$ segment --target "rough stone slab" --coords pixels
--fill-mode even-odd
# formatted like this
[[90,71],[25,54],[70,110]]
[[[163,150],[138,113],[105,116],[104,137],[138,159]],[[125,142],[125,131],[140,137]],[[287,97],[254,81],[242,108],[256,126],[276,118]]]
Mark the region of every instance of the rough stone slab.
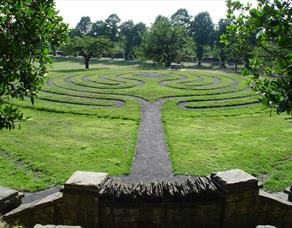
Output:
[[12,210],[17,207],[21,204],[21,199],[22,199],[24,195],[23,194],[11,189],[3,187],[0,187],[0,215],[2,215]]
[[114,179],[110,177],[103,185],[100,190],[99,193],[100,198],[104,198],[112,200],[125,201],[129,202],[134,201],[143,201],[147,202],[158,201],[202,201],[218,199],[220,198],[218,189],[210,179],[206,177],[188,177],[183,181],[179,182],[175,181],[149,182],[125,182],[118,180]]
[[77,171],[65,182],[64,186],[64,190],[72,190],[99,191],[99,190],[101,186],[108,178],[108,174],[106,173],[87,172],[81,171]]
[[256,228],[277,228],[275,226],[265,225],[260,225],[256,226]]
[[228,192],[232,192],[248,190],[258,190],[258,181],[256,178],[249,174],[239,169],[233,169],[231,170],[214,173],[211,174],[211,178],[217,185],[221,186],[224,190]]
[[28,210],[31,210],[37,207],[42,207],[55,203],[55,201],[56,201],[62,198],[63,194],[64,193],[58,192],[44,198],[44,199],[30,203],[20,205],[20,206],[6,214],[5,213],[4,219],[10,218],[8,217],[13,217],[18,216],[24,213],[28,212]]
[[0,203],[7,200],[8,198],[12,198],[17,196],[18,194],[18,192],[14,190],[8,188],[2,187],[0,185]]
[[22,203],[29,203],[37,201],[44,198],[49,195],[51,195],[57,192],[60,192],[63,187],[63,185],[59,186],[44,190],[36,192],[28,192],[24,193],[24,198],[22,199]]
[[288,194],[284,192],[274,192],[276,193],[271,193],[271,195],[275,196],[284,200],[288,201]]
[[282,206],[286,206],[292,210],[292,202],[290,202],[288,201],[271,194],[268,193],[264,191],[260,190],[259,192],[259,196],[262,198],[263,198],[267,201],[273,202],[278,204]]
[[35,203],[36,206],[41,205],[45,205],[53,203],[58,200],[62,198],[63,194],[64,193],[58,192],[53,194],[52,194],[40,200]]

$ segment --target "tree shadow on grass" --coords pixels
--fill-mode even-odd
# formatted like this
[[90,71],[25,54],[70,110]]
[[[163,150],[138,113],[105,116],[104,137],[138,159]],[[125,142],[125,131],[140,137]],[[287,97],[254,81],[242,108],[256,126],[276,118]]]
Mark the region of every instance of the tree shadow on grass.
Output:
[[[152,63],[143,62],[139,61],[132,61],[121,59],[101,58],[100,59],[96,58],[92,58],[90,61],[91,68],[89,69],[95,69],[93,70],[100,69],[106,69],[108,68],[95,67],[93,66],[98,64],[106,66],[122,66],[137,67],[137,69],[146,70],[157,70],[166,69],[164,66],[156,64],[157,65],[153,66]],[[78,63],[83,66],[84,65],[84,61],[83,57],[62,56],[54,56],[55,63]],[[69,70],[52,70],[50,71],[67,72],[76,72],[81,71],[86,69],[79,69],[73,70],[75,69],[71,69]]]
[[56,69],[49,70],[49,72],[53,72],[68,73],[83,72],[87,72],[99,70],[104,70],[109,68],[94,67],[96,68],[92,67],[94,68],[86,69],[82,69],[84,68],[78,69]]

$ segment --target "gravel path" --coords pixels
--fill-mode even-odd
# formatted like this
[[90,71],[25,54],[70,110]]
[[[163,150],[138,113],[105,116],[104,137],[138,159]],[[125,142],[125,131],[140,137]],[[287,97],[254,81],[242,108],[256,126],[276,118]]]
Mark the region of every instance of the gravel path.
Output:
[[129,178],[136,179],[141,181],[148,180],[157,180],[167,178],[172,176],[172,171],[166,143],[164,133],[164,131],[161,120],[161,107],[164,102],[163,100],[159,100],[158,102],[152,103],[145,101],[142,102],[142,108],[140,128],[138,140],[136,150],[136,156],[132,167],[132,171]]

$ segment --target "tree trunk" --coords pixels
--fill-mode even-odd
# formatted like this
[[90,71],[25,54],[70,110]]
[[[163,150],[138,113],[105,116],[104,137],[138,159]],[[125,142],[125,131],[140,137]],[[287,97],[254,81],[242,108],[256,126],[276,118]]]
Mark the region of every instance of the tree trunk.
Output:
[[224,69],[226,68],[225,62],[226,60],[225,55],[225,53],[222,48],[220,51],[220,58],[221,68]]
[[250,59],[251,55],[247,54],[244,55],[244,59],[245,67],[248,69],[250,69]]
[[170,67],[171,63],[172,62],[170,57],[167,57],[166,62],[165,60],[165,65],[166,67]]
[[203,45],[199,45],[197,48],[197,54],[196,52],[198,61],[198,66],[201,66],[201,63],[203,58],[204,46]]
[[130,51],[129,48],[126,48],[125,53],[125,60],[129,60],[130,55]]
[[56,50],[56,49],[57,48],[53,47],[52,46],[53,56],[56,56],[57,55]]
[[238,70],[238,64],[239,60],[237,58],[235,61],[235,72],[239,71]]
[[89,62],[90,58],[89,57],[85,57],[85,69],[89,69]]

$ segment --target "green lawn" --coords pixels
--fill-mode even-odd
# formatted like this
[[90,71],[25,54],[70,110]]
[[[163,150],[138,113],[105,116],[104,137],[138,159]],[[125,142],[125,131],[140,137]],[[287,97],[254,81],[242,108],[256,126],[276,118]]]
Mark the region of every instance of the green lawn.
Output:
[[192,116],[181,113],[178,109],[174,116],[174,112],[167,112],[167,105],[164,112],[165,127],[170,150],[173,168],[176,174],[201,175],[206,175],[215,171],[225,170],[235,168],[239,168],[256,176],[266,174],[267,180],[264,185],[265,189],[271,191],[279,191],[284,189],[288,186],[292,185],[292,126],[283,116],[279,116],[275,114],[270,118],[268,113],[256,114],[246,114],[235,116],[221,116],[220,114],[212,116]]
[[[263,175],[268,177],[264,186],[266,190],[275,191],[282,190],[292,184],[292,123],[285,120],[287,116],[274,114],[269,118],[269,111],[256,103],[258,98],[249,88],[245,78],[239,75],[217,71],[195,70],[171,71],[152,67],[146,64],[130,63],[120,60],[92,60],[91,70],[83,70],[82,59],[58,57],[33,107],[28,100],[13,102],[24,110],[26,116],[31,116],[30,120],[23,122],[20,130],[4,131],[0,132],[0,172],[4,174],[0,180],[0,185],[31,191],[47,188],[61,184],[76,170],[108,172],[112,175],[129,174],[133,160],[140,118],[140,103],[133,98],[124,95],[136,96],[153,102],[163,97],[170,97],[161,110],[174,171],[177,174],[205,175],[211,172],[235,168],[240,168],[256,176]],[[162,74],[162,77],[147,77],[148,73]],[[121,107],[112,107],[119,104]]]
[[78,170],[102,172],[108,172],[112,175],[125,174],[129,173],[131,166],[136,140],[136,134],[138,125],[136,121],[115,119],[99,118],[95,116],[89,116],[69,114],[64,114],[42,111],[37,111],[25,109],[25,115],[30,116],[31,119],[21,124],[21,130],[16,129],[12,131],[7,130],[0,132],[1,141],[0,148],[0,170],[2,175],[0,181],[2,185],[23,190],[34,190],[46,188],[62,184],[74,171]]

